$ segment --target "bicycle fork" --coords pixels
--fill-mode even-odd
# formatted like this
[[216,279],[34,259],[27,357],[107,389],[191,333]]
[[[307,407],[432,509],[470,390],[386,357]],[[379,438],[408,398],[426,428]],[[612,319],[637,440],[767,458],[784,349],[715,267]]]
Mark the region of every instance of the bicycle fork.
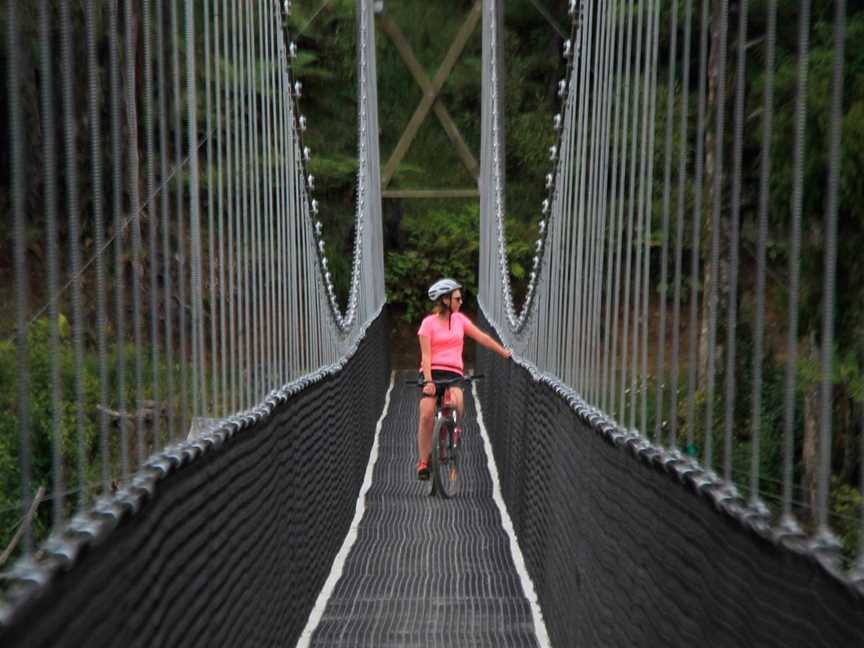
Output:
[[451,410],[448,414],[437,413],[433,430],[433,447],[429,459],[429,464],[432,471],[432,487],[430,495],[447,498],[451,496],[458,476],[458,469],[456,459],[457,450],[456,445],[456,412]]

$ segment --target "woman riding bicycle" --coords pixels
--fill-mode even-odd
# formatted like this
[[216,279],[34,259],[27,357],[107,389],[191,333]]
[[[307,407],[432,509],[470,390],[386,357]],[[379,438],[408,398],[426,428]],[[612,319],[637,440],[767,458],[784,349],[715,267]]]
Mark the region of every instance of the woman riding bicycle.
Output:
[[[419,459],[417,465],[418,480],[426,480],[430,477],[428,461],[432,448],[432,433],[434,425],[436,386],[432,381],[457,378],[463,375],[463,338],[467,335],[483,346],[496,352],[504,358],[510,358],[512,351],[503,347],[488,335],[477,328],[466,316],[459,312],[462,302],[461,285],[452,279],[446,278],[434,283],[428,290],[429,299],[433,302],[433,313],[424,318],[418,331],[421,354],[421,379],[425,382],[420,403],[420,416],[418,432],[418,449]],[[455,406],[460,422],[463,412],[463,396],[461,386],[450,386],[450,396]]]

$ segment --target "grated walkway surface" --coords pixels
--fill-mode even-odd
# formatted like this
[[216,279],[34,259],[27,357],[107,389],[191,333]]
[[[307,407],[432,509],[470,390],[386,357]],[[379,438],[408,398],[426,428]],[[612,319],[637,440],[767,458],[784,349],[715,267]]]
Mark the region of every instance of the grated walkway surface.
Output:
[[491,480],[470,390],[465,390],[466,408],[460,493],[450,501],[429,497],[430,483],[418,482],[414,471],[416,456],[417,390],[404,382],[417,374],[398,373],[391,397],[390,409],[382,425],[378,458],[357,538],[311,642],[315,647],[356,646],[537,646],[530,609],[511,556],[508,538],[501,525],[501,516],[493,500]]

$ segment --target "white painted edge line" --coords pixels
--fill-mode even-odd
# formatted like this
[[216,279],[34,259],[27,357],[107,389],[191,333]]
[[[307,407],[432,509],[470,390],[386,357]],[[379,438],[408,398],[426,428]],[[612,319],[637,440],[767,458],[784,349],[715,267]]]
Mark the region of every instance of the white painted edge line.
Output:
[[471,385],[477,413],[477,420],[488,461],[488,468],[491,475],[493,487],[493,499],[501,514],[503,528],[509,538],[510,549],[513,561],[520,579],[523,592],[529,603],[538,644],[543,648],[550,648],[551,644],[533,582],[527,570],[526,564],[518,542],[512,521],[501,493],[499,475],[495,461],[490,439],[484,423],[481,403],[477,392],[476,381]]
[[391,372],[390,383],[385,397],[385,401],[381,415],[377,422],[371,451],[364,478],[355,507],[355,512],[352,522],[341,547],[334,559],[330,572],[318,596],[304,628],[297,642],[297,648],[307,648],[310,644],[311,638],[320,622],[329,600],[335,588],[342,576],[345,562],[351,550],[357,539],[359,525],[365,513],[366,505],[366,496],[371,487],[374,468],[377,462],[379,454],[379,440],[383,422],[389,411],[391,396],[395,382],[395,372]]

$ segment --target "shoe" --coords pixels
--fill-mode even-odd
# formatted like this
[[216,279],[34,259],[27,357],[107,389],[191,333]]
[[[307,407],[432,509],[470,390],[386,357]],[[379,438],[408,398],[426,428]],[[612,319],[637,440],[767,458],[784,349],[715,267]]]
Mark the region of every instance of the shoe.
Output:
[[427,461],[418,461],[417,466],[417,472],[418,480],[423,481],[429,480],[430,474]]

